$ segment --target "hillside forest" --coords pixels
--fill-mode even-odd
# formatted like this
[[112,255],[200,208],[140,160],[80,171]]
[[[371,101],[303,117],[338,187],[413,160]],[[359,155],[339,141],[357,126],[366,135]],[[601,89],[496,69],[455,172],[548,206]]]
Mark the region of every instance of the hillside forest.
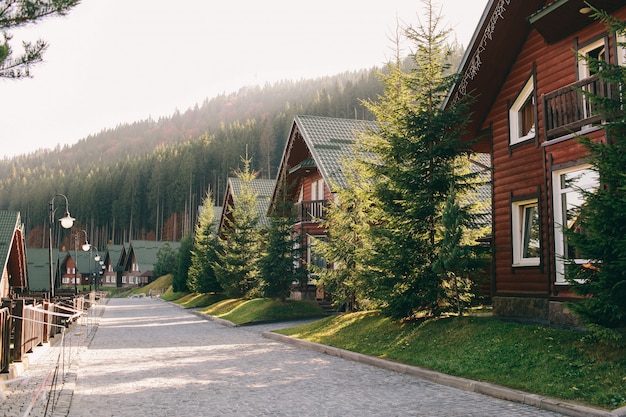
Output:
[[[26,246],[30,248],[46,248],[50,201],[54,202],[56,219],[62,217],[65,203],[57,194],[67,195],[71,215],[76,219],[74,230],[84,230],[90,242],[97,248],[104,248],[108,243],[119,244],[134,239],[176,241],[193,231],[199,206],[209,191],[214,198],[214,205],[221,205],[227,179],[241,164],[243,156],[247,154],[259,178],[275,178],[294,115],[298,114],[370,120],[375,118],[363,104],[363,100],[376,100],[383,93],[379,67],[308,80],[286,81],[264,86],[245,87],[234,93],[216,96],[181,112],[177,110],[170,117],[151,118],[102,130],[79,141],[74,145],[39,151],[0,161],[0,209],[20,211],[25,228]],[[65,250],[74,248],[73,236],[60,234],[58,247]],[[459,46],[453,56],[459,62],[463,52]]]

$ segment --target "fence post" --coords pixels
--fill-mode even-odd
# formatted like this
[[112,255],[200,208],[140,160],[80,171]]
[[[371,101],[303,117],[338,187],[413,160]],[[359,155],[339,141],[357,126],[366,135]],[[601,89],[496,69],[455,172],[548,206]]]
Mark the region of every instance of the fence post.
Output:
[[10,314],[10,300],[3,300],[2,304],[2,308],[0,311],[0,327],[1,331],[0,350],[0,372],[5,373],[9,371],[10,357],[10,347],[11,325],[12,320]]
[[12,357],[13,361],[17,362],[22,361],[23,351],[23,331],[24,323],[22,319],[24,311],[24,299],[17,299],[13,301],[13,306],[11,312],[12,317],[13,315],[13,353]]

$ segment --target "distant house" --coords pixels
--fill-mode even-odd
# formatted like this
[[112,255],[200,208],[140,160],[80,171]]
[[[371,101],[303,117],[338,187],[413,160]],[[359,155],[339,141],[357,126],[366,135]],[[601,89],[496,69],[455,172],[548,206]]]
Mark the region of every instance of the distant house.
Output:
[[72,250],[65,253],[65,255],[60,262],[60,270],[61,286],[67,288],[72,288],[75,286],[94,285],[93,275],[99,270],[100,264],[93,259],[94,254],[87,251],[80,250],[76,251]]
[[107,286],[122,287],[122,274],[126,257],[126,244],[116,245],[111,244],[107,246],[103,259],[105,268],[100,283],[103,286]]
[[[500,315],[522,317],[553,323],[570,323],[572,319],[564,308],[563,301],[575,300],[567,281],[566,261],[584,262],[569,246],[562,230],[576,227],[576,219],[571,209],[583,203],[579,188],[591,189],[598,186],[598,179],[586,161],[587,152],[576,140],[582,133],[596,141],[609,141],[602,127],[603,117],[580,92],[586,90],[601,95],[613,94],[615,90],[601,82],[580,56],[588,56],[618,64],[626,64],[626,50],[617,43],[625,40],[608,34],[604,25],[591,18],[583,0],[556,1],[534,0],[515,1],[491,0],[487,5],[461,65],[461,78],[450,94],[450,100],[470,93],[477,98],[471,105],[471,121],[466,139],[479,139],[474,148],[491,155],[493,171],[493,271],[494,311]],[[598,0],[590,3],[621,20],[626,19],[626,4],[622,1]]]
[[21,293],[27,291],[28,287],[23,225],[21,221],[20,212],[0,210],[0,267],[2,268],[0,279],[0,297],[7,297],[12,293]]
[[121,286],[139,286],[144,285],[150,282],[154,279],[153,272],[155,264],[157,263],[159,250],[165,245],[169,245],[172,249],[177,250],[180,246],[180,242],[151,241],[139,240],[131,240],[128,245],[128,249],[123,264],[122,281]]
[[[227,226],[228,228],[228,223],[233,221],[233,209],[237,203],[237,199],[240,195],[245,182],[236,177],[229,177],[223,201],[223,205],[220,210],[215,212],[219,217],[218,231],[221,235]],[[267,215],[270,202],[276,181],[268,179],[253,179],[249,184],[250,189],[257,195],[257,209],[259,217],[259,225],[260,227],[269,225]]]
[[[325,217],[325,209],[335,198],[335,193],[346,185],[346,178],[342,168],[342,159],[353,157],[355,141],[360,134],[377,129],[377,123],[369,121],[298,115],[294,119],[283,154],[276,184],[284,183],[289,184],[291,196],[296,206],[297,216],[293,229],[299,239],[300,248],[307,248],[303,253],[303,260],[307,265],[326,266],[326,261],[311,250],[312,237],[323,238],[327,232],[318,222]],[[324,299],[324,294],[321,288],[317,289],[310,279],[306,286],[301,285],[293,288],[292,297],[298,299],[311,298]],[[277,197],[278,188],[274,188],[273,198]]]

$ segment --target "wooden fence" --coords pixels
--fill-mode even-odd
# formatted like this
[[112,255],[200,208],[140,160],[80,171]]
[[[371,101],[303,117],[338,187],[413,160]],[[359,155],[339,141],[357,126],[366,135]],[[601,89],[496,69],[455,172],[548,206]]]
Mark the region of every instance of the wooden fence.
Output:
[[35,348],[47,342],[71,323],[74,311],[81,312],[85,310],[85,297],[81,295],[76,297],[57,299],[53,302],[32,298],[3,299],[0,311],[0,372],[8,372],[10,363],[22,361],[26,353],[32,352]]

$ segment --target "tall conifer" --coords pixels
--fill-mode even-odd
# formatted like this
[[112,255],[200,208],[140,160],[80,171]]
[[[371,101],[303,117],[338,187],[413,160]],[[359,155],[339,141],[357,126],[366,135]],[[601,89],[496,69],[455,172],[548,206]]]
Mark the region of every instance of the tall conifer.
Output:
[[376,290],[378,298],[385,303],[384,311],[393,317],[408,318],[418,315],[437,315],[450,308],[450,301],[444,285],[445,277],[435,266],[442,248],[441,233],[444,208],[452,190],[456,191],[461,199],[465,191],[474,187],[471,180],[476,174],[461,174],[458,169],[462,159],[471,154],[470,145],[459,140],[468,121],[467,102],[460,100],[443,107],[447,94],[457,77],[451,73],[449,62],[450,48],[447,42],[449,31],[441,28],[442,17],[436,14],[431,1],[424,1],[427,19],[415,28],[408,27],[404,33],[413,46],[411,70],[404,71],[399,50],[394,63],[390,63],[381,77],[385,86],[383,95],[377,103],[370,102],[368,107],[375,114],[380,126],[379,134],[369,142],[369,149],[379,157],[372,167],[376,180],[374,194],[383,216],[374,230],[377,274]]

